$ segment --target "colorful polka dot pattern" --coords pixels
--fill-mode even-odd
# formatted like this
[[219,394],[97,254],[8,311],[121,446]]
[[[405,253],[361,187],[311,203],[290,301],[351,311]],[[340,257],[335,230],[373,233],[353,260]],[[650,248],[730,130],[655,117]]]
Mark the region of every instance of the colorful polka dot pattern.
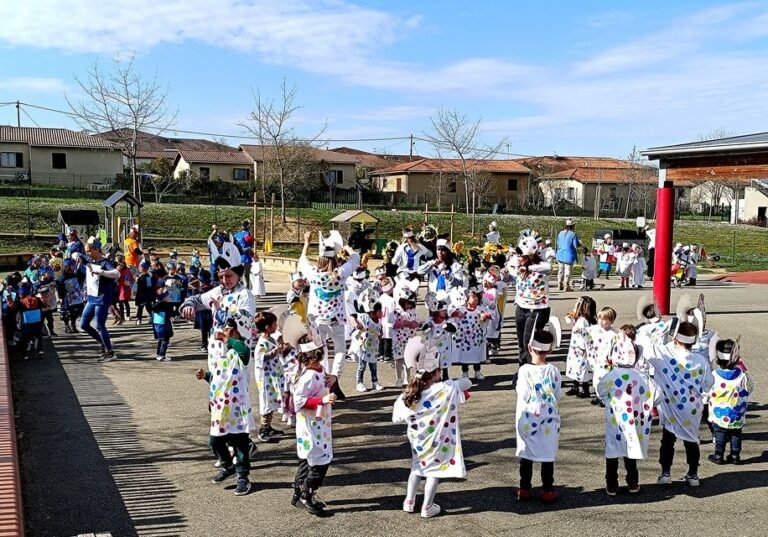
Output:
[[213,361],[211,372],[211,381],[209,387],[209,403],[211,424],[210,431],[211,436],[248,432],[253,425],[252,412],[248,389],[248,380],[245,368],[237,353],[230,349],[224,356]]

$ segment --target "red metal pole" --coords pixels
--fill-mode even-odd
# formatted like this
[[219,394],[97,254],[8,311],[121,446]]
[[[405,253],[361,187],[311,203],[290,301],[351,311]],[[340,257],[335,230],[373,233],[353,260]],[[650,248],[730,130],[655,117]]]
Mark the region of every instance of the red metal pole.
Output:
[[665,181],[657,191],[655,263],[654,267],[653,290],[655,300],[660,309],[662,314],[670,314],[671,274],[673,239],[674,208],[675,192],[671,181]]

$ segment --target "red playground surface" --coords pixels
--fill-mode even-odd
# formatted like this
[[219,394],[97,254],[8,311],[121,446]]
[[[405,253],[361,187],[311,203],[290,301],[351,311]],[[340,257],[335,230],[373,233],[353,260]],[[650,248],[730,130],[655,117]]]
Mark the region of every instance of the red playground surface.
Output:
[[768,270],[763,271],[758,271],[738,273],[731,273],[715,277],[714,280],[721,281],[741,283],[764,284],[768,284]]

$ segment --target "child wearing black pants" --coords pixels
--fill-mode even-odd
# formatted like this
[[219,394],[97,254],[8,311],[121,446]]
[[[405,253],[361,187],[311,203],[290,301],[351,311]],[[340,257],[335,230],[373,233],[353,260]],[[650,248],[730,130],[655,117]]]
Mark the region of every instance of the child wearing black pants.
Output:
[[152,316],[154,337],[157,341],[157,350],[156,361],[171,361],[171,357],[167,355],[167,351],[170,341],[174,334],[172,319],[175,315],[173,304],[169,302],[166,292],[165,294],[162,289],[158,291],[158,300],[153,309]]
[[[240,337],[235,322],[230,320],[225,328],[215,335],[216,339],[226,343],[227,353],[214,359],[208,372],[198,369],[195,377],[209,383],[209,406],[210,412],[209,447],[218,458],[219,472],[211,479],[212,483],[218,484],[236,474],[238,479],[234,494],[239,497],[251,493],[252,485],[249,480],[250,468],[250,448],[249,431],[254,425],[248,387],[247,367],[250,360],[250,349]],[[230,447],[234,450],[237,460],[233,463]],[[231,397],[235,392],[238,397]]]

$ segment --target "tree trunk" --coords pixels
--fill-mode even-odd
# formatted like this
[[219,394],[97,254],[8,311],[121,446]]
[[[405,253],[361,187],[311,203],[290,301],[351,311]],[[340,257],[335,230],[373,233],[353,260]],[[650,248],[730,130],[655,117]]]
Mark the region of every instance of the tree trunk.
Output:
[[286,214],[285,201],[285,192],[284,177],[284,173],[282,165],[280,165],[279,173],[280,187],[280,193],[281,215],[281,219],[283,223],[287,222]]

